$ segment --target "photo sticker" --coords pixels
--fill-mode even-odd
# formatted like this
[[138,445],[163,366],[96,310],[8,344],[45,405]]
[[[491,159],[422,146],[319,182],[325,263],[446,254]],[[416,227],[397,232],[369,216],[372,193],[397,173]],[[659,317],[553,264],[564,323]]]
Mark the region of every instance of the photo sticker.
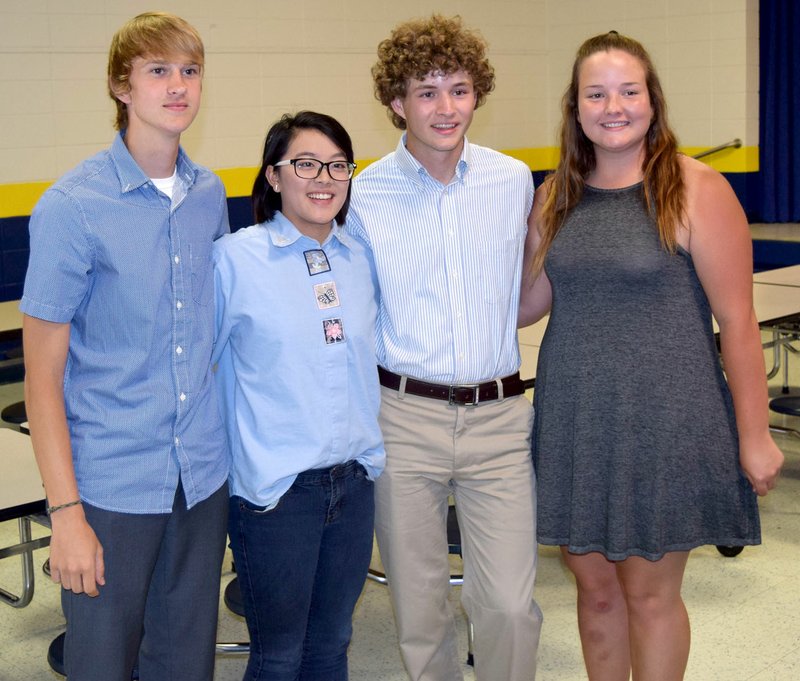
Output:
[[314,250],[304,251],[304,255],[309,273],[310,276],[330,271],[331,268],[326,255],[322,249],[312,249]]
[[335,282],[331,281],[314,285],[314,291],[319,309],[325,309],[339,306],[339,300]]
[[345,339],[342,322],[340,318],[331,319],[323,320],[323,327],[325,340],[326,344],[334,344],[344,342]]

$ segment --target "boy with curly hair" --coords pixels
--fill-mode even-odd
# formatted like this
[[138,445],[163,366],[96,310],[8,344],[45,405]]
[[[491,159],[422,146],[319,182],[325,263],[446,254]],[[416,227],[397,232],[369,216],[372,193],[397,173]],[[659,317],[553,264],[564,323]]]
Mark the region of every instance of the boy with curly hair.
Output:
[[518,372],[520,360],[516,333],[523,248],[533,196],[532,174],[524,164],[495,151],[469,143],[465,137],[474,113],[494,87],[494,71],[486,56],[487,44],[456,17],[433,16],[400,24],[378,47],[378,62],[372,69],[376,97],[386,106],[395,126],[404,132],[396,150],[363,171],[355,181],[349,226],[373,249],[381,292],[377,347],[382,394],[381,423],[387,454],[386,471],[376,483],[376,532],[391,591],[402,656],[410,678],[416,681],[450,681],[464,678],[457,656],[454,620],[448,609],[449,570],[446,529],[449,494],[455,498],[461,532],[464,562],[463,604],[474,628],[474,655],[477,679],[512,681],[534,679],[541,615],[532,597],[536,565],[534,479],[529,446],[532,410]]
[[210,361],[214,331],[214,293],[211,242],[229,229],[223,183],[209,170],[194,164],[180,147],[180,136],[196,117],[201,98],[204,51],[198,32],[179,16],[151,11],[128,21],[113,37],[108,59],[108,88],[117,108],[117,134],[110,148],[96,154],[59,179],[42,197],[30,219],[31,250],[21,307],[24,313],[25,397],[34,449],[47,496],[52,527],[50,562],[52,580],[62,585],[62,604],[67,623],[64,658],[68,678],[78,681],[130,681],[137,660],[141,679],[205,681],[213,677],[220,574],[226,532],[228,452],[212,381]]

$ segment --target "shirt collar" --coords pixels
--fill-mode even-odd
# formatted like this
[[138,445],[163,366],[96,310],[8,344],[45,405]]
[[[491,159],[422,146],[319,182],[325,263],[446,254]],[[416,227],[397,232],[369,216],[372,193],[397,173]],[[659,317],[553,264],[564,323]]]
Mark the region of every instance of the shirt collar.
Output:
[[[285,247],[293,244],[304,236],[287,217],[277,210],[272,220],[264,223],[271,241],[275,247]],[[331,232],[323,244],[319,248],[323,247],[333,239],[337,240],[344,246],[348,248],[352,248],[352,238],[346,231],[343,226],[340,226],[334,222]]]
[[[395,152],[395,158],[399,168],[411,181],[421,185],[425,177],[433,179],[428,172],[408,150],[406,146],[406,141],[407,133],[403,133],[400,139]],[[461,155],[455,170],[455,174],[458,181],[463,181],[465,175],[469,167],[471,159],[471,146],[465,135],[464,143]]]
[[[118,175],[122,193],[131,192],[148,183],[150,179],[141,169],[131,155],[124,142],[124,131],[120,131],[115,138],[111,147],[110,154]],[[193,185],[198,172],[198,167],[190,160],[180,146],[176,163],[176,180],[183,183],[187,188]]]

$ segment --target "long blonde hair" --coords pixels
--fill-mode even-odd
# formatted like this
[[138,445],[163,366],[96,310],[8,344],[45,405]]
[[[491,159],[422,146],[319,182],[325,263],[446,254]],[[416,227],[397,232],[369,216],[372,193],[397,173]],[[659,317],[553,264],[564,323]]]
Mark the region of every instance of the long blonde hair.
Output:
[[557,168],[546,180],[547,196],[542,211],[541,242],[533,261],[533,267],[536,272],[541,271],[547,251],[571,210],[581,201],[586,177],[595,169],[596,159],[593,144],[583,131],[578,120],[578,92],[580,67],[585,59],[600,51],[621,50],[638,59],[644,68],[653,117],[645,139],[645,150],[642,170],[645,206],[657,223],[660,240],[665,250],[675,253],[677,246],[677,230],[684,217],[684,185],[678,155],[677,139],[668,125],[666,103],[661,85],[649,54],[638,41],[613,31],[587,39],[579,48],[573,65],[571,81],[562,98],[562,117],[560,133],[560,160]]

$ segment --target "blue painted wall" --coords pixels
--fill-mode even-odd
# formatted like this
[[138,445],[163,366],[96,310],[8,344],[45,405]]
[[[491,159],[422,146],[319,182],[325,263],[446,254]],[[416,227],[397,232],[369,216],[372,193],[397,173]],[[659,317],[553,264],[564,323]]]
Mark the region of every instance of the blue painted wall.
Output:
[[[15,300],[21,297],[29,250],[28,227],[29,216],[0,218],[0,301]],[[800,242],[776,241],[760,241],[754,241],[754,271],[758,271],[796,264],[800,264]],[[752,207],[761,205],[757,173],[732,173],[726,175],[744,208],[750,222],[762,222],[761,218]],[[249,197],[236,197],[228,199],[230,223],[233,231],[253,223]],[[543,171],[534,171],[533,176],[537,187],[547,174]]]

